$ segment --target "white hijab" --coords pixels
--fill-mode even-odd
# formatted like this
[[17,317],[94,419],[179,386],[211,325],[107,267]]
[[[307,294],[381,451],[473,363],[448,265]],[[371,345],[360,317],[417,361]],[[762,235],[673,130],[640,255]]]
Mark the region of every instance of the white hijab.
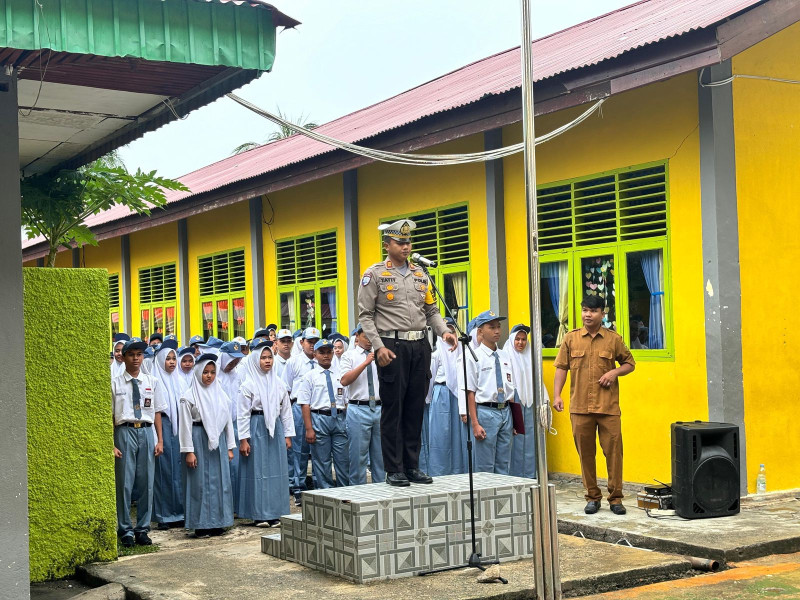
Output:
[[[534,400],[533,393],[533,374],[531,358],[531,348],[530,341],[524,330],[520,330],[510,335],[503,348],[511,363],[513,378],[521,404],[526,407],[532,406]],[[514,340],[520,332],[526,335],[527,342],[524,352],[518,352],[515,347]]]
[[182,394],[181,400],[186,402],[195,407],[200,415],[204,429],[208,437],[208,448],[212,451],[218,448],[220,435],[225,428],[230,417],[230,401],[221,386],[217,377],[208,387],[202,383],[202,374],[204,369],[209,362],[213,362],[210,358],[197,362],[194,368],[191,384]]
[[[115,358],[112,357],[111,367],[110,365],[112,379],[116,377],[121,376],[126,370],[126,366],[124,360],[122,362],[118,362]],[[119,345],[124,346],[125,341],[118,341],[113,345],[112,349],[114,349]]]
[[298,354],[303,353],[302,342],[302,336],[298,336],[294,341],[291,352],[291,356]]
[[[183,359],[187,354],[178,356],[178,365],[176,369],[177,376],[180,383],[180,392],[178,398],[184,390],[191,385],[193,374],[192,369],[187,373],[183,371],[180,365]],[[193,368],[196,361],[194,354],[188,353],[188,355],[192,357]]]
[[[440,338],[438,342],[437,349],[444,372],[446,385],[453,396],[457,397],[459,389],[459,367],[461,363],[460,359],[462,350],[460,348],[451,352],[451,346],[446,342]],[[437,374],[432,374],[434,378]]]
[[153,374],[165,391],[167,408],[166,413],[170,420],[173,437],[178,435],[178,405],[180,396],[183,386],[176,372],[180,367],[178,366],[170,373],[166,372],[165,362],[170,354],[174,354],[177,360],[177,352],[173,349],[167,349],[166,351],[157,353],[155,357],[155,368]]
[[[242,362],[245,366],[240,390],[260,399],[267,429],[271,438],[274,437],[275,424],[278,416],[280,403],[287,391],[285,384],[277,375],[272,348],[265,346],[250,353]],[[269,372],[264,372],[260,366],[260,360],[264,351],[269,351],[273,356],[273,365]]]

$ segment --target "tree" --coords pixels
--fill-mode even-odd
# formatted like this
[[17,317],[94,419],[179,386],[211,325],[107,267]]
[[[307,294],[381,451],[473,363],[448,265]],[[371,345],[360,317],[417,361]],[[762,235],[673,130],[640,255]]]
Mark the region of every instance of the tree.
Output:
[[150,214],[150,209],[163,207],[166,203],[165,190],[189,191],[187,187],[177,181],[156,176],[156,171],[129,173],[117,155],[103,157],[87,166],[72,170],[61,170],[33,176],[21,181],[22,208],[22,224],[27,233],[28,240],[41,235],[47,241],[49,249],[46,265],[53,268],[59,247],[71,248],[71,242],[81,246],[88,244],[98,245],[93,232],[83,223],[89,216],[107,210],[116,205],[124,205],[137,214]]
[[[278,106],[277,111],[278,116],[282,119],[296,124],[306,129],[310,130],[319,126],[317,123],[308,121],[308,117],[302,114],[295,120],[283,113]],[[278,125],[279,129],[269,134],[265,143],[276,141],[289,137],[297,133],[285,125]],[[251,141],[241,144],[232,150],[232,155],[240,154],[261,146],[261,144]]]

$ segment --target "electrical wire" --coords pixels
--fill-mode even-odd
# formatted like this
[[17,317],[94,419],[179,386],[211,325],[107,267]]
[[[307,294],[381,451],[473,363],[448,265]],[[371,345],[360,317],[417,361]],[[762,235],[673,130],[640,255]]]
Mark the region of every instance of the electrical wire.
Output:
[[800,80],[795,80],[754,75],[740,74],[735,74],[725,79],[713,82],[703,83],[702,78],[703,74],[706,69],[705,67],[700,70],[699,77],[699,84],[703,87],[709,88],[714,87],[718,87],[730,84],[737,78],[768,81],[791,84],[800,84]]
[[[500,148],[481,152],[460,154],[420,154],[400,153],[373,149],[339,140],[294,124],[255,105],[229,92],[228,97],[249,110],[277,124],[325,144],[379,161],[400,164],[426,166],[456,165],[495,160],[524,151],[524,142]],[[601,99],[572,121],[536,139],[536,145],[546,142],[577,126],[599,110],[606,99]]]

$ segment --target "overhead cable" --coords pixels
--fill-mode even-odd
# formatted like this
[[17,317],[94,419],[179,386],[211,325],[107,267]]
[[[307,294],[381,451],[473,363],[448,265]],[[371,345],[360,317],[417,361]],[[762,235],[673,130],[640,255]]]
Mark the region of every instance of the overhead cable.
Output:
[[[232,93],[227,93],[228,97],[253,112],[277,124],[322,143],[379,161],[392,163],[425,166],[458,165],[499,159],[524,151],[524,142],[496,149],[473,153],[453,154],[423,154],[401,153],[374,149],[342,141],[292,123],[243,99]],[[600,99],[574,120],[536,139],[536,145],[546,142],[577,126],[599,110],[606,99]]]
[[700,86],[709,88],[723,86],[731,83],[738,78],[745,79],[760,80],[790,84],[800,84],[800,81],[796,80],[787,79],[764,76],[741,74],[735,74],[730,77],[718,81],[708,82],[707,83],[702,81],[703,74],[706,68],[700,69],[699,80]]

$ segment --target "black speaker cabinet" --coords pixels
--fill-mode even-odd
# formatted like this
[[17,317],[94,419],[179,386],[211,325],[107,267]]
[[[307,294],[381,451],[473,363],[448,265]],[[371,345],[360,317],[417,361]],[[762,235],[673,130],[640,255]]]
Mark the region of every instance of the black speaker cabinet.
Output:
[[734,515],[740,511],[739,427],[733,424],[696,421],[692,422],[676,422],[671,425],[673,502],[677,515],[687,519],[695,519]]

